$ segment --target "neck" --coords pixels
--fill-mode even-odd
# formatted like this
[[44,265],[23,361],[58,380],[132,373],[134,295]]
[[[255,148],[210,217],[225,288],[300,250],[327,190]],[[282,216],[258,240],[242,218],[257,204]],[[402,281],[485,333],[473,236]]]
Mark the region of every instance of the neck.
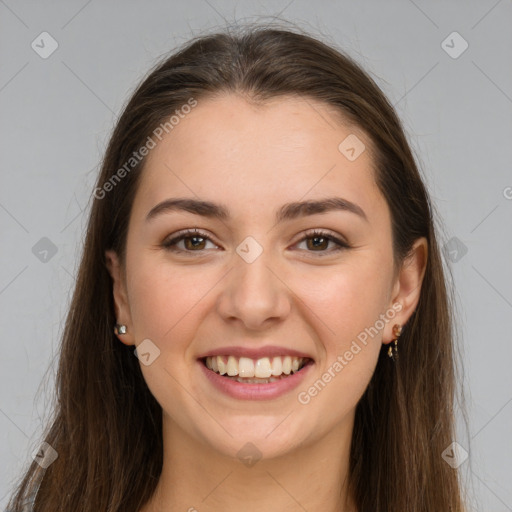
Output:
[[353,416],[323,438],[309,444],[303,444],[284,456],[270,459],[263,458],[251,465],[246,465],[239,460],[224,455],[208,445],[203,444],[185,432],[164,413],[163,425],[164,460],[161,476],[155,492],[151,499],[140,512],[162,512],[172,510],[179,510],[191,512],[232,512],[242,510],[249,512],[271,511],[288,512],[302,511],[315,512],[355,512],[356,508],[348,490],[349,451],[353,425]]

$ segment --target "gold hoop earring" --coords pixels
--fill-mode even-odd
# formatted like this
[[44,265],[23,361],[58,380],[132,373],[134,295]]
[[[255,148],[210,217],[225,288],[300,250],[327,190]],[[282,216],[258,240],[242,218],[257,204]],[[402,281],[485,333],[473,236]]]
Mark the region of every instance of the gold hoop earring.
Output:
[[398,358],[398,338],[400,337],[402,330],[402,326],[396,323],[393,327],[393,333],[395,337],[393,341],[394,346],[392,348],[391,343],[388,349],[388,356],[394,360],[392,361],[396,361]]

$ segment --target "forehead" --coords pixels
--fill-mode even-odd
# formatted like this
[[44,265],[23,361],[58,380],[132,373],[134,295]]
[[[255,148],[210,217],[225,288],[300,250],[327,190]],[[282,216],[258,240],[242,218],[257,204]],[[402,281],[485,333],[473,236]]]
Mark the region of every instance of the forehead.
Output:
[[[377,216],[383,200],[376,186],[372,168],[371,143],[362,131],[343,122],[339,113],[325,104],[308,98],[284,97],[271,100],[262,105],[254,105],[238,95],[226,94],[221,96],[202,100],[169,131],[148,155],[135,203],[143,203],[146,210],[169,197],[198,197],[228,204],[239,211],[251,209],[254,215],[263,208],[268,212],[270,203],[315,199],[339,195],[360,205],[370,217],[372,210]],[[362,153],[354,159],[347,158],[347,145]]]

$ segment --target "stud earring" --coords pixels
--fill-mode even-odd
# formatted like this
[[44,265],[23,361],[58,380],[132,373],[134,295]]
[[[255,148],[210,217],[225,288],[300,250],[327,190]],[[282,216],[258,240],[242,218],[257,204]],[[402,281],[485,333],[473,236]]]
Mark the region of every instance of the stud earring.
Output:
[[127,330],[127,326],[125,325],[116,323],[114,330],[115,334],[119,335],[126,334]]
[[398,339],[401,334],[402,330],[402,326],[398,324],[395,324],[393,328],[393,333],[395,337],[395,338],[392,343],[394,343],[394,348],[390,345],[388,349],[388,356],[394,360],[392,361],[396,361],[398,358]]

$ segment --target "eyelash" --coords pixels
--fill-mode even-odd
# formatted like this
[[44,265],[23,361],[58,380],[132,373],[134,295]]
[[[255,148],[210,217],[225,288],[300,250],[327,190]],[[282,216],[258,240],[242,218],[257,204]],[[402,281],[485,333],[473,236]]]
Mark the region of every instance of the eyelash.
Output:
[[[345,242],[325,231],[315,229],[305,233],[305,236],[296,243],[300,243],[311,238],[324,238],[335,243],[338,247],[330,251],[318,251],[318,258],[327,255],[351,248],[351,246]],[[187,230],[179,234],[175,237],[167,241],[165,241],[161,244],[163,248],[172,252],[183,253],[202,253],[204,250],[193,251],[173,248],[177,243],[185,239],[197,237],[213,242],[209,236],[198,230]],[[306,251],[309,252],[316,253],[317,251]]]

